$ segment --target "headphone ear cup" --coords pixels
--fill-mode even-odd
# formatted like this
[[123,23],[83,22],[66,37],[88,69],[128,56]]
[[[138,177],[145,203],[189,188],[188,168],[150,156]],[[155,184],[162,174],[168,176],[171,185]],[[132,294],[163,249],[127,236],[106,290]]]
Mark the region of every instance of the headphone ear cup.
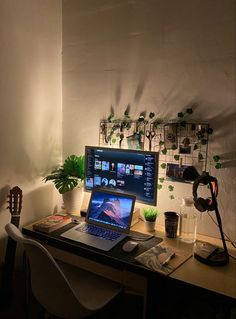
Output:
[[195,208],[201,212],[203,212],[207,210],[208,210],[208,205],[206,200],[200,197],[201,198],[198,198],[196,199],[194,204]]
[[207,209],[208,211],[212,211],[215,210],[215,204],[214,206],[213,202],[211,198],[207,198],[206,200],[208,208]]

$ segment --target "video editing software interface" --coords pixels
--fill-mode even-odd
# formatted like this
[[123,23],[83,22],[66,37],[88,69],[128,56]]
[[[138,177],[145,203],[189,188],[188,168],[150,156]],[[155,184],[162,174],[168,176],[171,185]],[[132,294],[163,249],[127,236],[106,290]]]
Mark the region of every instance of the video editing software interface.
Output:
[[158,159],[158,152],[151,152],[131,150],[126,150],[89,146],[85,146],[85,166],[86,171],[85,184],[85,189],[89,191],[97,187],[114,189],[120,192],[131,194],[136,196],[136,200],[151,205],[156,205],[157,187]]
[[102,192],[94,190],[91,196],[90,205],[88,211],[88,215],[87,217],[90,221],[102,224],[106,224],[115,227],[119,229],[125,229],[123,230],[129,229],[130,223],[131,223],[132,213],[136,197],[117,193]]

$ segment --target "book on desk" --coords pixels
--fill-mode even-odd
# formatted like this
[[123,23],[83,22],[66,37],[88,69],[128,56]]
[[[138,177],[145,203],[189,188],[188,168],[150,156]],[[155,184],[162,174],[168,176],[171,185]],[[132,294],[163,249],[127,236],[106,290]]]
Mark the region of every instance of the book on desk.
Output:
[[46,233],[49,233],[62,227],[66,225],[71,222],[71,217],[67,215],[61,214],[54,214],[56,215],[51,215],[44,218],[38,221],[32,225],[33,229],[39,231]]

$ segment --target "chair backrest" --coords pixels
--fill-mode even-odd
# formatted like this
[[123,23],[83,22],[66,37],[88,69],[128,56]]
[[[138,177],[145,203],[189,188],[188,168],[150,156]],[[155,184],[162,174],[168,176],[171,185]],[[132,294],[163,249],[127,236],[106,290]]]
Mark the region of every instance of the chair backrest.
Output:
[[73,290],[65,276],[47,249],[38,242],[29,238],[25,238],[17,227],[10,223],[5,226],[5,229],[9,236],[16,241],[23,244],[27,256],[29,260],[31,285],[34,296],[43,307],[50,313],[57,316],[67,318],[79,318],[89,313],[79,302],[78,298],[74,294]]

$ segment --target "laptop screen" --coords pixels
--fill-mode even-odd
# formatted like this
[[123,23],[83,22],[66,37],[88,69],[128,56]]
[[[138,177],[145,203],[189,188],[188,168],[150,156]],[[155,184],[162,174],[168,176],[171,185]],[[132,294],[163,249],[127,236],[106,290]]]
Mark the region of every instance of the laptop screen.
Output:
[[92,192],[88,209],[86,217],[86,221],[90,223],[96,224],[100,226],[105,226],[109,228],[121,231],[128,231],[130,227],[135,201],[135,196],[122,193],[114,192],[106,190],[99,190],[97,189]]

